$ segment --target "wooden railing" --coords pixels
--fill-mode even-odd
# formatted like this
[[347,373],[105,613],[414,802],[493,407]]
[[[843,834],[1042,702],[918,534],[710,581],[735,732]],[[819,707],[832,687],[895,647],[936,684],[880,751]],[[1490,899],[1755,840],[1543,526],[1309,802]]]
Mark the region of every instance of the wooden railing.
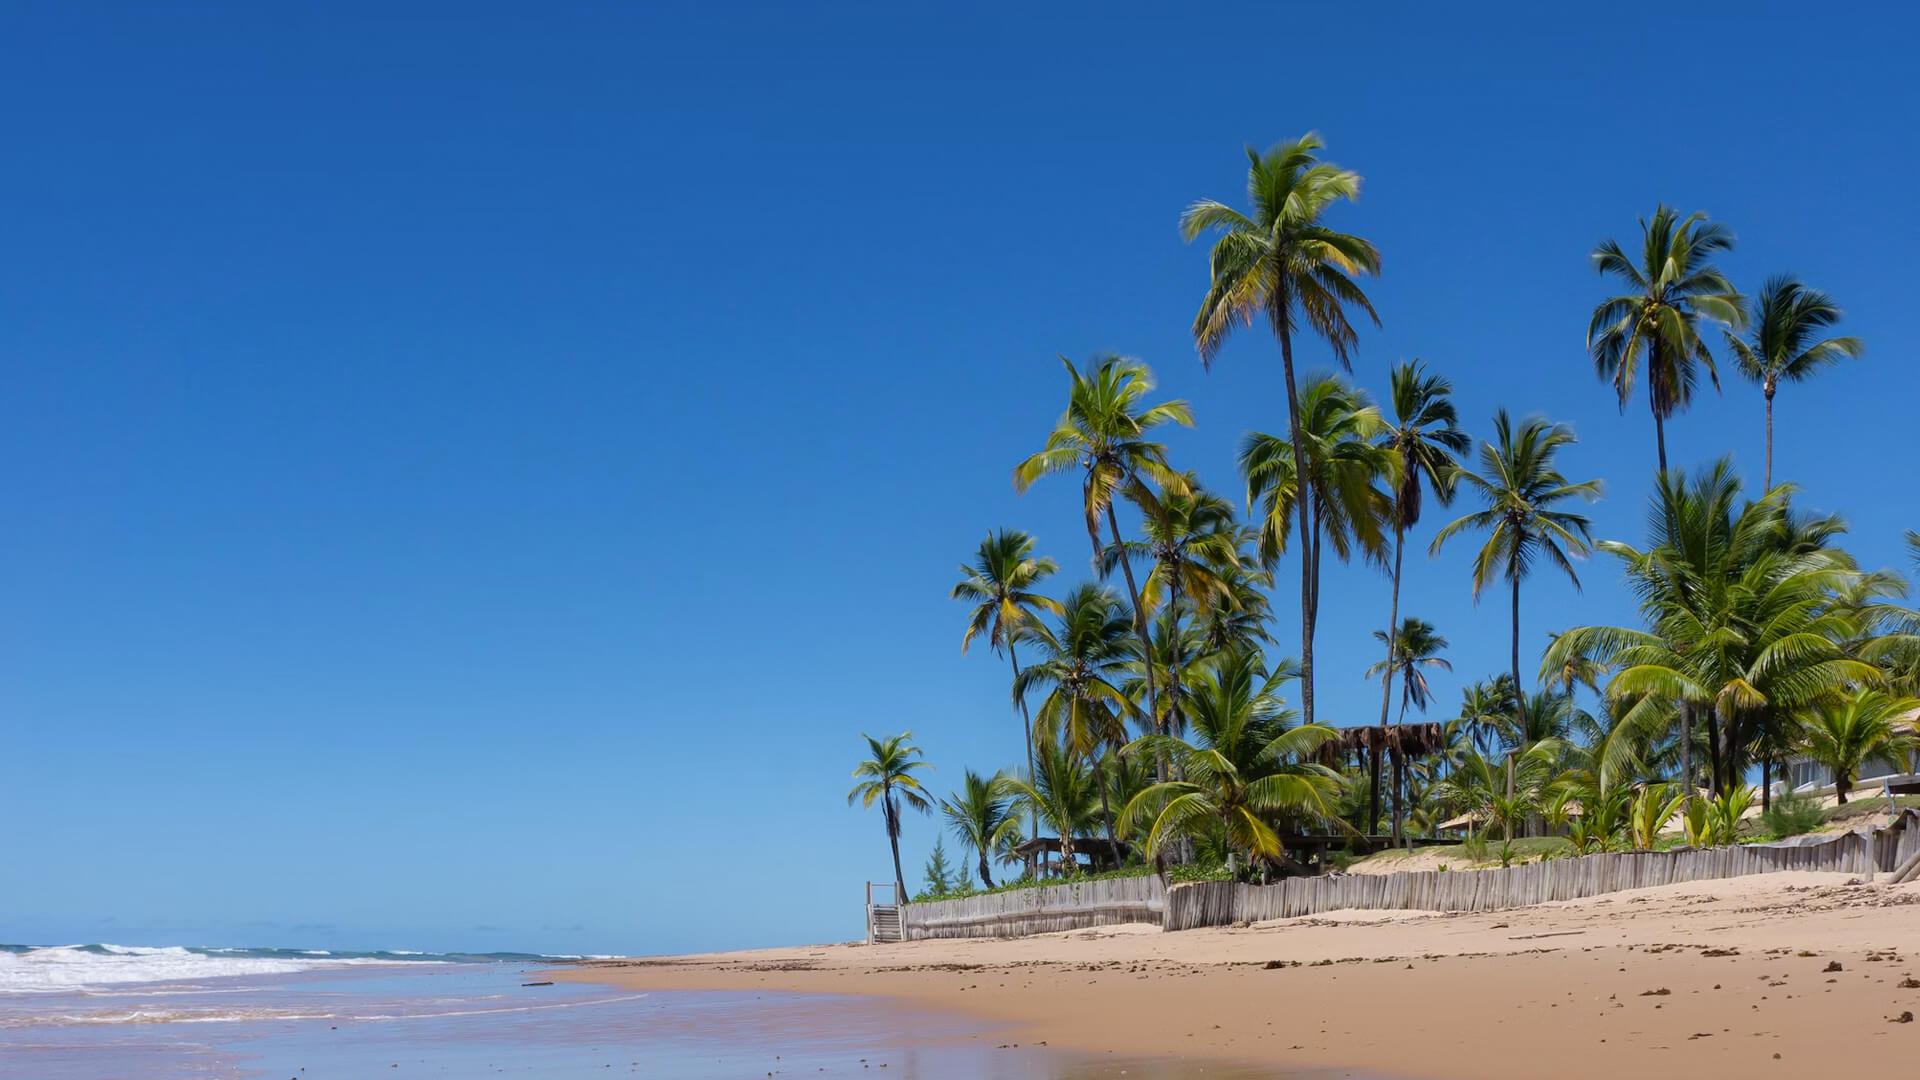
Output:
[[1140,877],[1109,879],[1016,889],[973,897],[909,904],[903,908],[903,931],[908,941],[929,938],[1010,937],[1127,923],[1162,924],[1167,892],[1159,876],[1147,875]]

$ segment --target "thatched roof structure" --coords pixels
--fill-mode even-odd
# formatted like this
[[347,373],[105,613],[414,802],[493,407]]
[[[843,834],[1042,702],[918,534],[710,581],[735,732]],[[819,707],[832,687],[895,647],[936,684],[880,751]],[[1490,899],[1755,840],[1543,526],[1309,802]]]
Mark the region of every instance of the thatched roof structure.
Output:
[[1391,751],[1407,757],[1424,756],[1442,751],[1446,744],[1442,726],[1437,723],[1404,723],[1339,729],[1339,737],[1323,745],[1321,755],[1329,762],[1357,752]]

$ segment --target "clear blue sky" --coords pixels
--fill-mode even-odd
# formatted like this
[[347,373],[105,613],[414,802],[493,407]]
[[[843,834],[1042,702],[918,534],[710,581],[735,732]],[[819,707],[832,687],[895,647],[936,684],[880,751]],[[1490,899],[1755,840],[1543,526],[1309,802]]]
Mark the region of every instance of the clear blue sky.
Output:
[[[1070,479],[1014,495],[1008,470],[1042,440],[1062,401],[1058,355],[1138,354],[1200,420],[1168,438],[1176,462],[1235,492],[1232,450],[1245,431],[1285,426],[1275,348],[1248,333],[1203,374],[1186,330],[1205,280],[1205,252],[1178,242],[1176,216],[1196,196],[1242,197],[1243,149],[1318,128],[1367,188],[1336,221],[1377,241],[1387,269],[1371,288],[1386,325],[1363,334],[1355,375],[1377,390],[1390,363],[1419,355],[1453,378],[1476,436],[1499,404],[1575,424],[1567,472],[1608,482],[1597,533],[1637,538],[1654,449],[1643,403],[1621,415],[1581,352],[1586,316],[1604,289],[1585,253],[1665,200],[1730,223],[1740,242],[1726,266],[1744,288],[1786,270],[1836,294],[1870,357],[1779,398],[1778,472],[1805,485],[1804,505],[1845,512],[1864,562],[1893,565],[1913,508],[1915,170],[1909,14],[1840,18],[1808,6],[1590,13],[1208,7],[1179,21],[1102,6],[955,15],[893,5],[823,12],[696,5],[485,5],[0,6],[0,450],[8,508],[0,543],[0,939],[651,951],[854,936],[861,880],[889,873],[879,818],[843,805],[860,733],[913,729],[947,785],[1019,757],[1002,661],[958,652],[962,610],[945,596],[956,564],[991,526],[1023,526],[1066,566],[1060,588],[1088,572]],[[1404,607],[1449,635],[1459,676],[1436,678],[1440,705],[1505,661],[1505,609],[1470,600],[1466,546],[1411,565]],[[1332,569],[1319,641],[1326,717],[1363,720],[1378,692],[1361,679],[1388,596],[1378,572]],[[1729,454],[1758,474],[1759,393],[1732,379],[1669,429],[1678,462]],[[1525,595],[1528,642],[1571,622],[1630,617],[1612,565],[1594,561],[1582,595],[1543,576]],[[911,875],[936,832],[917,818],[905,838]]]

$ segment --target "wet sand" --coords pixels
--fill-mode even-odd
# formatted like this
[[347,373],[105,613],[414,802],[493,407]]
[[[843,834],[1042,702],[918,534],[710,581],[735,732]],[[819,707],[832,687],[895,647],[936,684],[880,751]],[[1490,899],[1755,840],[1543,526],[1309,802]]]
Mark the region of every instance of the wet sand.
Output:
[[555,973],[555,978],[653,990],[763,990],[880,996],[922,1008],[968,1014],[989,1024],[974,1040],[996,1047],[1046,1046],[1102,1056],[1238,1063],[1292,1073],[1329,1069],[1414,1078],[1662,1075],[1759,1076],[1835,1068],[1905,1075],[1920,1055],[1920,886],[1866,885],[1845,875],[1794,873],[1656,888],[1499,913],[1451,914],[1358,912],[1170,934],[1150,927],[1117,927],[1013,940],[954,940],[878,946],[838,945],[604,962]]

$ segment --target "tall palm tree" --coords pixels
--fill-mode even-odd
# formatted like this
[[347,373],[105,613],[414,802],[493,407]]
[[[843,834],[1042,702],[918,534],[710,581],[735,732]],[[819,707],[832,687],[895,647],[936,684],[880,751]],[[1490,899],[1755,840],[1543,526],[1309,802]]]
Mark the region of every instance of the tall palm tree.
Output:
[[1155,734],[1136,739],[1123,753],[1168,753],[1178,762],[1180,779],[1154,785],[1133,798],[1122,811],[1122,829],[1149,824],[1144,853],[1151,859],[1172,839],[1223,836],[1227,844],[1262,859],[1278,861],[1284,849],[1272,821],[1281,816],[1325,821],[1334,817],[1339,781],[1335,771],[1309,760],[1315,751],[1339,735],[1332,729],[1316,725],[1288,726],[1289,715],[1276,691],[1294,672],[1284,663],[1269,673],[1258,652],[1236,651],[1213,658],[1196,674],[1190,722],[1196,741]]
[[[1083,470],[1083,513],[1096,564],[1103,549],[1099,523],[1104,515],[1114,545],[1121,542],[1113,501],[1126,485],[1138,483],[1143,475],[1160,483],[1177,485],[1181,479],[1167,466],[1164,446],[1146,439],[1146,433],[1168,422],[1192,426],[1192,413],[1186,402],[1178,400],[1148,406],[1142,402],[1155,386],[1148,366],[1129,357],[1109,356],[1102,358],[1093,372],[1085,376],[1065,357],[1060,358],[1071,378],[1068,405],[1041,449],[1014,468],[1013,481],[1016,491],[1023,492],[1041,476],[1073,470]],[[1128,557],[1119,559],[1132,605],[1133,626],[1143,651],[1149,649],[1147,617]],[[1153,715],[1159,715],[1156,688],[1148,670],[1148,697]]]
[[[1459,456],[1471,445],[1468,435],[1458,427],[1456,411],[1451,399],[1451,384],[1441,376],[1427,374],[1418,360],[1396,366],[1392,371],[1390,395],[1395,419],[1380,435],[1381,444],[1396,457],[1396,478],[1391,497],[1390,518],[1394,533],[1390,612],[1387,630],[1375,634],[1389,648],[1386,663],[1375,668],[1384,672],[1379,727],[1387,726],[1394,674],[1398,666],[1395,648],[1399,636],[1391,631],[1400,625],[1398,606],[1402,581],[1404,538],[1421,519],[1424,492],[1429,486],[1443,506],[1452,504]],[[1378,790],[1369,795],[1377,825]],[[1377,759],[1373,786],[1377,790]]]
[[1820,701],[1804,714],[1802,735],[1804,751],[1813,760],[1833,773],[1837,801],[1845,805],[1861,765],[1877,757],[1893,758],[1906,753],[1913,743],[1913,734],[1899,725],[1902,718],[1920,706],[1915,699],[1892,696],[1878,691],[1866,690]]
[[[1020,671],[1016,645],[1035,623],[1038,612],[1061,613],[1060,603],[1035,591],[1038,583],[1059,569],[1051,558],[1033,556],[1035,540],[1024,531],[1003,529],[988,534],[976,551],[972,563],[960,566],[961,579],[953,586],[950,596],[973,603],[962,643],[963,655],[974,637],[983,633],[996,653],[1005,648],[1016,681]],[[1034,746],[1029,708],[1023,696],[1015,699],[1022,717],[1029,772],[1033,768]]]
[[1699,329],[1708,320],[1735,327],[1743,325],[1742,297],[1710,260],[1733,248],[1732,231],[1697,212],[1682,219],[1678,212],[1662,204],[1650,219],[1640,219],[1643,241],[1638,263],[1613,240],[1603,241],[1590,255],[1598,273],[1619,279],[1631,291],[1604,300],[1593,310],[1586,341],[1598,375],[1612,383],[1624,411],[1644,361],[1649,406],[1654,420],[1659,470],[1668,469],[1663,424],[1690,403],[1702,367],[1718,390],[1717,370]]
[[881,805],[895,871],[896,900],[903,903],[907,896],[899,852],[899,840],[902,824],[902,805],[926,814],[932,810],[932,800],[915,773],[932,767],[922,759],[922,751],[912,743],[910,731],[883,739],[862,734],[868,743],[870,756],[857,764],[851,775],[859,781],[847,795],[849,807],[857,800],[864,807],[871,807],[877,800]]
[[1864,354],[1864,342],[1852,336],[1820,337],[1841,320],[1841,309],[1824,293],[1807,287],[1789,276],[1776,276],[1767,280],[1753,306],[1748,340],[1726,331],[1725,337],[1741,373],[1761,387],[1765,403],[1765,468],[1762,490],[1771,490],[1773,453],[1773,402],[1781,382],[1800,382],[1845,358],[1857,358]]
[[[1259,152],[1248,148],[1248,213],[1213,200],[1196,201],[1183,212],[1179,226],[1187,242],[1209,232],[1219,233],[1210,253],[1210,285],[1194,321],[1193,332],[1202,362],[1209,367],[1233,329],[1263,315],[1279,342],[1288,401],[1289,436],[1296,475],[1308,473],[1293,355],[1295,331],[1301,323],[1328,343],[1335,358],[1346,368],[1358,339],[1347,310],[1356,307],[1378,325],[1378,314],[1353,278],[1379,272],[1380,254],[1368,240],[1328,228],[1321,219],[1333,205],[1358,198],[1360,176],[1316,157],[1325,144],[1316,133]],[[1315,619],[1309,568],[1303,558],[1301,585],[1303,719],[1314,721],[1313,643]],[[1303,499],[1296,506],[1301,536],[1312,536],[1311,508]]]
[[1577,589],[1580,582],[1568,556],[1584,556],[1591,549],[1590,523],[1586,517],[1554,508],[1571,499],[1597,500],[1601,491],[1600,481],[1569,482],[1554,462],[1558,451],[1576,441],[1571,428],[1530,417],[1515,431],[1504,408],[1494,418],[1495,441],[1481,444],[1479,472],[1461,471],[1460,478],[1485,502],[1485,509],[1462,516],[1441,528],[1429,550],[1437,553],[1449,538],[1470,528],[1488,533],[1473,565],[1473,591],[1475,598],[1497,577],[1504,577],[1511,585],[1511,674],[1523,717],[1525,710],[1519,660],[1521,584],[1542,557],[1563,571]]
[[[1316,623],[1323,548],[1331,546],[1337,558],[1348,560],[1356,551],[1372,562],[1385,560],[1385,531],[1391,500],[1379,483],[1393,480],[1397,463],[1391,452],[1374,441],[1386,424],[1362,392],[1330,374],[1309,379],[1299,398],[1298,432],[1306,444],[1306,501],[1311,504],[1311,531],[1303,535],[1303,560],[1307,573],[1306,602]],[[1258,546],[1263,564],[1271,569],[1288,545],[1302,488],[1295,470],[1299,458],[1290,442],[1257,431],[1243,440],[1238,463],[1247,484],[1247,503],[1259,505]]]
[[1042,658],[1022,670],[1014,683],[1017,695],[1039,687],[1049,688],[1035,716],[1036,736],[1042,742],[1061,742],[1070,752],[1094,764],[1109,843],[1117,843],[1105,782],[1104,752],[1127,744],[1126,720],[1138,711],[1116,681],[1139,654],[1139,644],[1132,640],[1122,605],[1109,589],[1093,584],[1082,584],[1067,594],[1057,628],[1037,627],[1033,638]]
[[968,768],[964,775],[962,787],[940,803],[940,808],[954,836],[976,853],[978,874],[984,887],[991,889],[994,885],[990,871],[990,858],[1008,838],[1018,832],[1018,816],[1013,810],[1014,793],[1007,778],[1000,772],[986,778]]

